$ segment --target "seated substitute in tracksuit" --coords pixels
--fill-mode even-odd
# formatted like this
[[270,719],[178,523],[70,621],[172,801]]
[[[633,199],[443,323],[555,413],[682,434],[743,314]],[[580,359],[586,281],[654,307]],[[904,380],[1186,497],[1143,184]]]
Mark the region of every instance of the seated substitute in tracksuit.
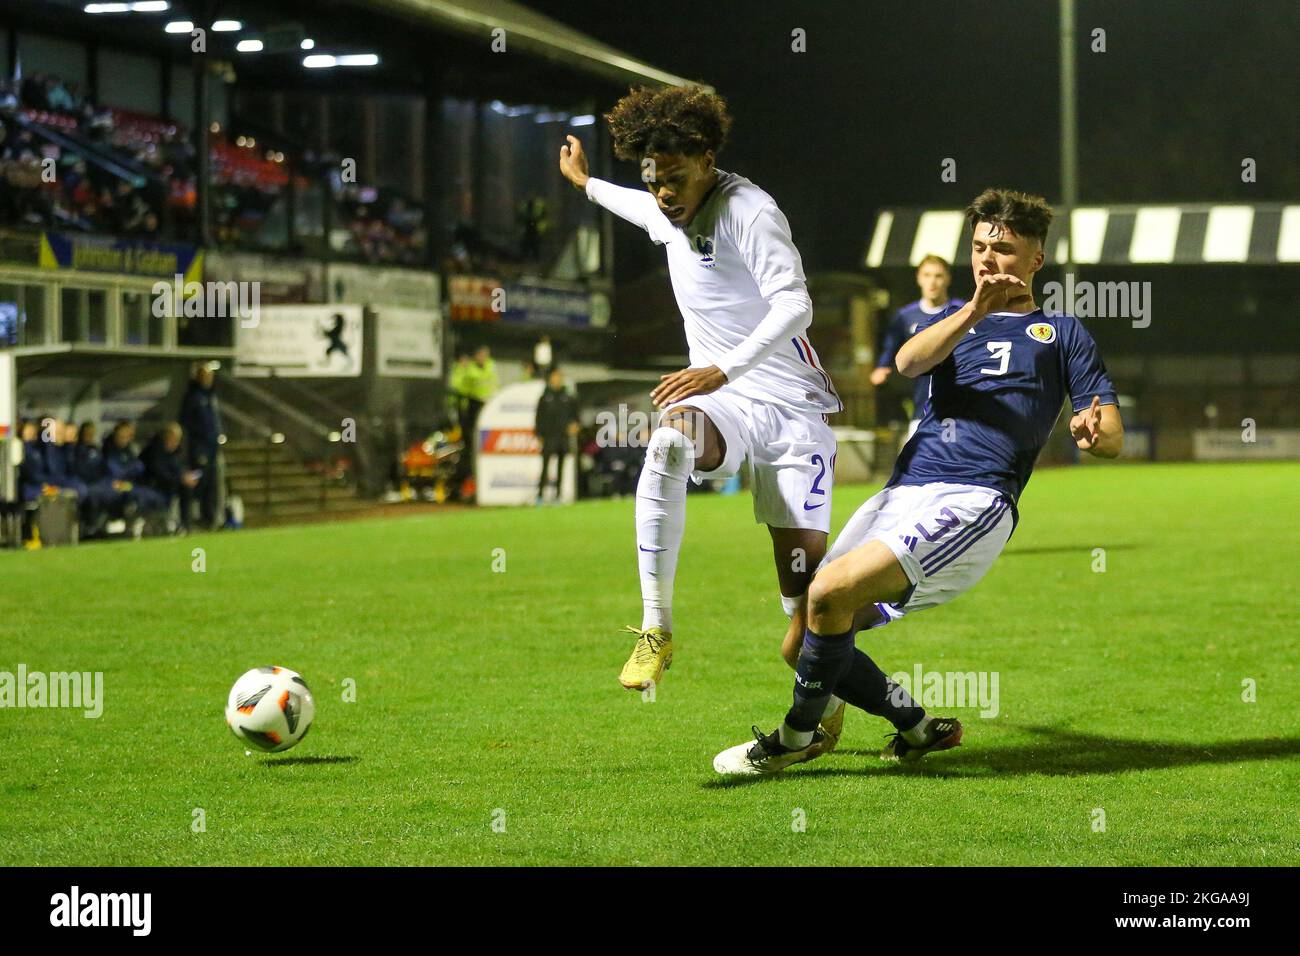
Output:
[[34,502],[40,498],[45,487],[51,484],[45,464],[44,444],[39,440],[39,428],[36,422],[28,421],[23,424],[21,435],[23,446],[23,456],[19,468],[19,481],[20,497],[23,502]]
[[141,515],[166,510],[168,503],[166,497],[153,488],[144,483],[146,470],[134,444],[134,427],[130,422],[122,421],[117,424],[103,443],[102,452],[104,466],[115,485],[125,492],[129,500],[137,509]]
[[44,442],[44,457],[47,476],[50,483],[61,489],[74,492],[77,496],[80,503],[84,503],[87,496],[87,488],[84,482],[77,478],[69,462],[67,451],[68,447],[65,439],[64,424],[55,422],[53,427],[56,437],[55,441]]
[[88,508],[90,515],[89,527],[92,533],[97,532],[108,518],[132,518],[138,510],[130,494],[131,484],[125,481],[116,481],[110,472],[102,451],[96,440],[96,428],[94,422],[83,422],[78,432],[76,444],[64,445],[69,451],[69,459],[74,473],[87,487]]
[[184,431],[178,423],[172,422],[164,426],[150,441],[139,456],[145,470],[144,483],[162,495],[169,508],[173,500],[179,500],[181,528],[189,530],[191,522],[193,491],[198,482],[198,473],[186,469],[179,452]]

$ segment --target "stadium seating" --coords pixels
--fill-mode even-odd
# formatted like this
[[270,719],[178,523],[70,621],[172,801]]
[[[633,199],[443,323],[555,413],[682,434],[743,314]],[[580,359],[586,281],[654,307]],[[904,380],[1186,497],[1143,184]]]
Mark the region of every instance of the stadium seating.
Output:
[[[0,191],[11,193],[0,202],[0,225],[126,234],[182,240],[194,238],[197,172],[186,126],[168,118],[111,106],[103,108],[77,98],[65,84],[50,75],[24,80],[20,95],[9,85],[0,87],[0,141]],[[260,233],[291,183],[290,163],[282,150],[270,151],[222,131],[210,136],[211,186],[217,195],[216,240],[222,246],[265,248],[269,243]],[[361,185],[336,183],[331,190],[339,238],[334,252],[369,262],[424,263],[423,209],[407,197]],[[54,184],[40,179],[40,161],[53,156],[61,168],[74,170]],[[312,185],[308,177],[298,173],[291,182],[301,195]],[[314,173],[324,182],[329,164],[317,164]],[[300,170],[311,167],[304,157],[296,165]]]

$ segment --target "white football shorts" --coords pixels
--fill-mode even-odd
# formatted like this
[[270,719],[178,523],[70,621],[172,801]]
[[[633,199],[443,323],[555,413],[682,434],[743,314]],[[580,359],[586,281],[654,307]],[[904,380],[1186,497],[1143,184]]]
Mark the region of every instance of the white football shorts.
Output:
[[822,413],[800,412],[772,404],[758,403],[729,391],[725,385],[711,394],[693,396],[665,408],[698,407],[717,427],[727,447],[721,466],[710,472],[695,471],[692,477],[697,481],[729,478],[748,466],[756,521],[776,528],[806,528],[829,533],[836,440]]
[[888,623],[909,613],[945,604],[973,587],[988,572],[1013,531],[1015,514],[1010,500],[1003,493],[987,487],[955,483],[932,483],[923,485],[901,485],[885,488],[862,505],[839,533],[823,562],[823,566],[872,540],[881,540],[895,553],[913,587],[906,599],[898,604],[876,604]]

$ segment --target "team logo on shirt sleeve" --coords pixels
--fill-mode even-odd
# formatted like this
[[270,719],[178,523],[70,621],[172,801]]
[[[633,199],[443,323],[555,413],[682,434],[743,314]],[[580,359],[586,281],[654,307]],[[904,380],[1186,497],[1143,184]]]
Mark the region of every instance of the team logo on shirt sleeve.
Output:
[[1026,329],[1026,334],[1033,339],[1039,342],[1046,344],[1054,342],[1056,338],[1056,330],[1054,326],[1048,323],[1042,322],[1030,324]]
[[708,268],[713,268],[715,264],[714,245],[711,239],[704,236],[696,235],[693,240],[693,245],[698,254],[701,255],[700,264]]

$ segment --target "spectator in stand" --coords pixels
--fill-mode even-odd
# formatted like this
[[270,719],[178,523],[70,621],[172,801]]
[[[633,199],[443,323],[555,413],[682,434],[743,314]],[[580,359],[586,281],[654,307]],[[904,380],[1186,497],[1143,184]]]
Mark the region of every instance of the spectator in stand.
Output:
[[127,234],[137,234],[145,231],[145,221],[150,212],[149,206],[128,180],[118,180],[115,195],[111,197],[112,209],[111,228],[118,233]]
[[179,503],[179,529],[183,534],[191,531],[193,492],[200,478],[196,472],[185,468],[179,451],[185,432],[178,422],[170,422],[154,435],[139,456],[144,466],[144,482],[163,497],[169,509],[174,501]]
[[94,103],[87,99],[83,102],[79,112],[79,130],[86,136],[92,140],[99,142],[107,140],[113,132],[113,119],[110,111],[97,109]]
[[542,239],[549,227],[546,199],[539,196],[531,196],[522,201],[517,209],[517,219],[521,227],[520,258],[522,262],[535,262],[541,259]]
[[211,529],[217,526],[217,517],[219,490],[217,461],[222,427],[217,398],[214,393],[215,373],[211,363],[203,362],[194,364],[190,381],[181,403],[179,423],[187,436],[187,461],[190,469],[200,475],[195,491],[200,507],[200,520],[203,528]]
[[553,501],[560,501],[564,463],[571,438],[577,435],[579,428],[577,399],[566,389],[563,373],[557,368],[552,368],[537,407],[534,430],[541,443],[541,453],[542,463],[536,502],[539,506],[544,502],[546,481],[551,460],[556,459]]
[[74,112],[77,105],[76,97],[59,77],[51,77],[47,85],[46,98],[50,110],[58,112]]

